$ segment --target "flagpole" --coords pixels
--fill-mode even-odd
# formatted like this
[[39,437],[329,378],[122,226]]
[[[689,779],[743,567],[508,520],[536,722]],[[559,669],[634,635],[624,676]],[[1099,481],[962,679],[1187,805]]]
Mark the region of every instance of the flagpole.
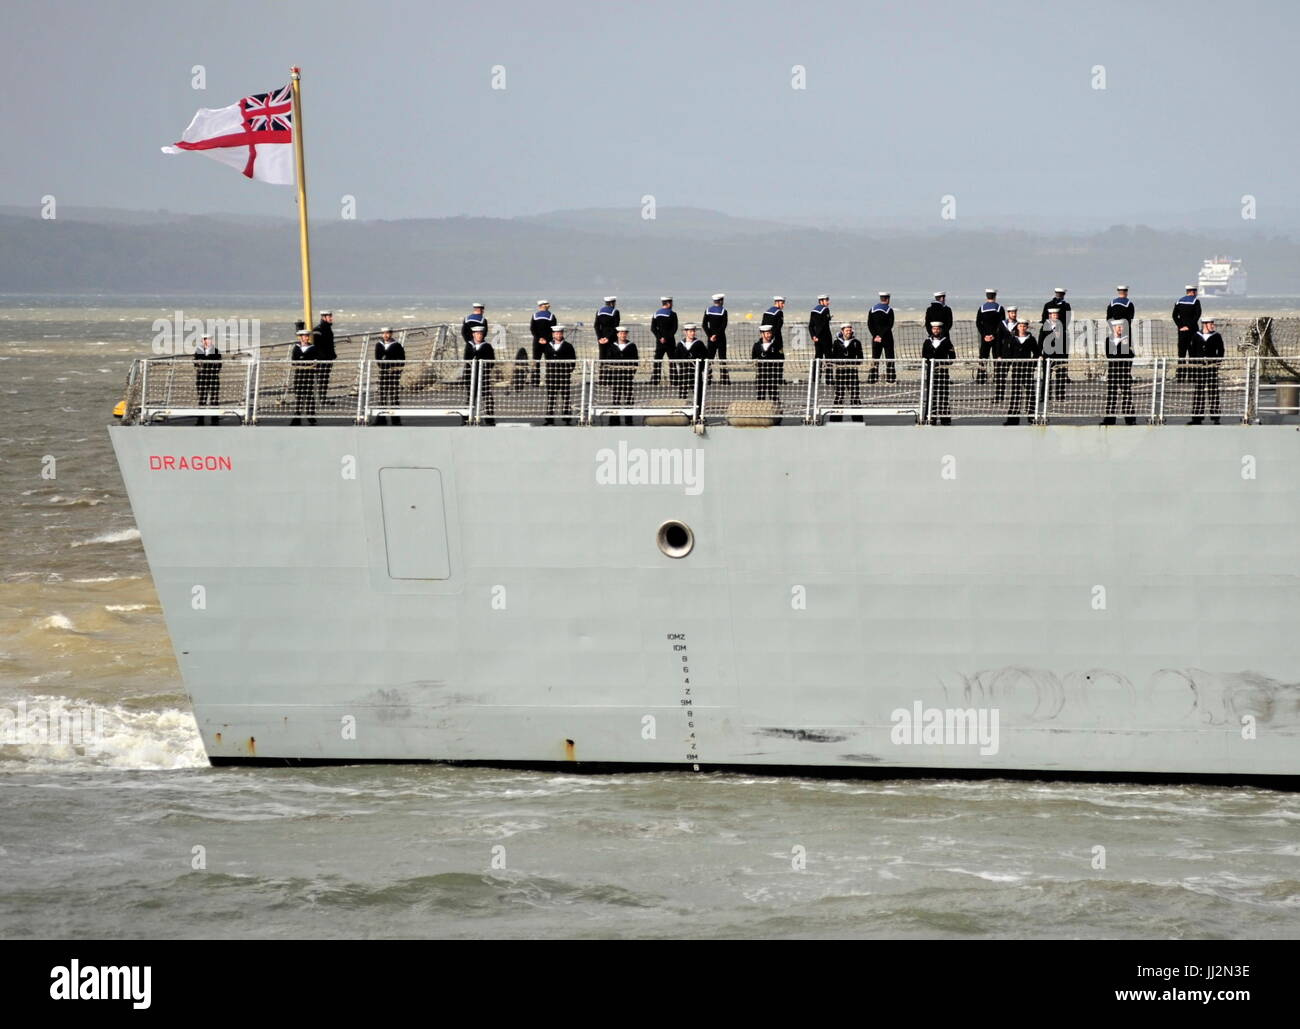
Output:
[[292,131],[296,170],[297,200],[299,224],[301,270],[303,297],[303,319],[305,327],[310,328],[313,324],[308,218],[304,153],[302,110],[300,90],[300,69],[295,66],[291,70],[292,116],[293,120]]

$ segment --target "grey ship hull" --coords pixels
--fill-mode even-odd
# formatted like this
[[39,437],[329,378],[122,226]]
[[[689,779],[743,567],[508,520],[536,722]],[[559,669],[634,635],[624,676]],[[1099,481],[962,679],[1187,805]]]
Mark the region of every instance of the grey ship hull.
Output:
[[[1300,535],[1300,437],[1294,427],[869,427],[765,430],[672,428],[201,427],[119,426],[110,431],[203,741],[212,762],[449,761],[537,766],[803,769],[888,775],[901,772],[1184,779],[1293,779],[1300,771]],[[938,710],[997,719],[996,746],[920,729]],[[640,484],[637,448],[691,451],[691,465],[650,466],[694,481]],[[655,532],[669,518],[694,530],[695,550],[679,560],[661,554]]]

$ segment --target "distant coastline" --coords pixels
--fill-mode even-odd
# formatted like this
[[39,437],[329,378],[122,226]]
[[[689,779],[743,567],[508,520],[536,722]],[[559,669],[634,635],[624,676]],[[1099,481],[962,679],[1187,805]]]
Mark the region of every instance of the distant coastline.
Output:
[[[920,302],[937,287],[973,301],[988,284],[1026,304],[1063,282],[1077,298],[1106,298],[1119,280],[1133,284],[1135,297],[1176,297],[1208,256],[1227,247],[1246,262],[1258,308],[1273,309],[1265,300],[1291,292],[1300,280],[1300,236],[1284,225],[1245,223],[1238,229],[1183,231],[1117,226],[1095,232],[1054,234],[953,224],[944,229],[827,229],[661,208],[656,221],[598,209],[524,218],[458,218],[381,221],[313,220],[313,264],[318,294],[336,296],[487,297],[538,293],[596,297],[635,285],[702,298],[719,289],[735,294],[778,289],[793,298],[825,289],[859,299],[869,308],[874,289],[890,288],[900,302]],[[293,295],[298,283],[296,234],[287,220],[217,215],[189,216],[163,212],[84,212],[65,208],[54,221],[0,207],[0,282],[10,294],[44,294],[57,282],[61,291],[119,296],[177,294],[231,297]]]

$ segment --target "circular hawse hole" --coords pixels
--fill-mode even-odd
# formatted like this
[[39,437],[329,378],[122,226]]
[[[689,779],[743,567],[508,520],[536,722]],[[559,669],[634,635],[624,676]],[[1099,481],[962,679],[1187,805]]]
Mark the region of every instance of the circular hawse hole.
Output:
[[671,558],[683,558],[690,553],[694,545],[694,535],[691,529],[683,522],[672,520],[664,523],[659,527],[657,534],[657,544],[660,550],[667,556]]

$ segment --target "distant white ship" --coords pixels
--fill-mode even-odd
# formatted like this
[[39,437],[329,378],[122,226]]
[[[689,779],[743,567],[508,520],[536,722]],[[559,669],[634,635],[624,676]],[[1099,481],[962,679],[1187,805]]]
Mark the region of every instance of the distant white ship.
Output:
[[1216,256],[1205,260],[1198,277],[1199,292],[1204,296],[1247,296],[1247,276],[1241,260],[1229,257]]

